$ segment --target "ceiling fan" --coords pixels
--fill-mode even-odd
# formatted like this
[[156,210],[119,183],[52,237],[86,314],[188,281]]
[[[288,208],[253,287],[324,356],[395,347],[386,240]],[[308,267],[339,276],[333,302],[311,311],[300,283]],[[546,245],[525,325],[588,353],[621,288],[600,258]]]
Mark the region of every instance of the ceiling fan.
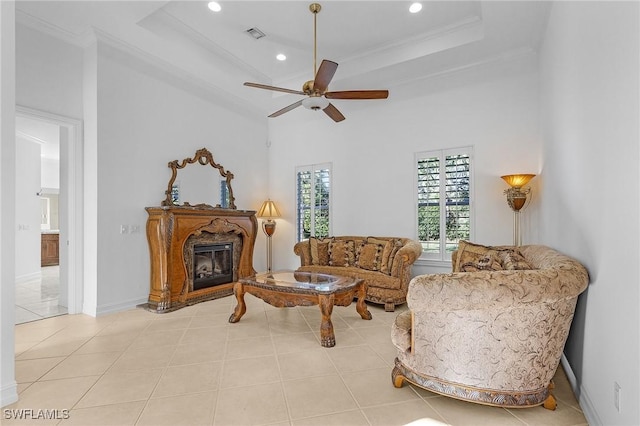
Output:
[[307,109],[316,110],[322,110],[332,119],[337,123],[345,119],[344,115],[333,105],[329,101],[329,99],[357,100],[376,99],[386,99],[388,96],[388,90],[363,90],[341,91],[327,91],[328,86],[336,71],[338,63],[324,59],[319,68],[316,68],[316,18],[321,9],[320,4],[314,3],[308,7],[314,16],[314,70],[315,78],[304,83],[301,91],[249,82],[245,82],[244,86],[308,96],[267,116],[271,118],[277,117],[302,105]]

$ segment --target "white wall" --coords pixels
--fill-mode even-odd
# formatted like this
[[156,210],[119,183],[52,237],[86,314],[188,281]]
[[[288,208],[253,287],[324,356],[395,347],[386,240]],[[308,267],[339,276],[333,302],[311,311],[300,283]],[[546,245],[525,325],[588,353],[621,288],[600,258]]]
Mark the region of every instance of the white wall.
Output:
[[42,198],[45,198],[49,200],[50,210],[50,215],[49,219],[50,225],[49,229],[56,230],[60,229],[59,222],[59,211],[60,175],[60,160],[53,158],[45,158],[41,158],[40,179],[40,187],[42,190]]
[[15,379],[15,304],[15,219],[15,174],[16,170],[15,117],[15,14],[15,2],[0,2],[0,197],[1,201],[0,206],[0,406],[5,406],[18,400],[17,385]]
[[97,66],[98,62],[97,41],[84,48],[83,55],[83,73],[82,77],[83,111],[83,197],[82,214],[84,223],[83,236],[83,301],[82,312],[91,315],[97,315],[97,297],[98,217],[98,191],[97,172],[99,163],[97,134],[98,130],[97,95]]
[[58,159],[48,158],[42,158],[41,165],[41,187],[49,189],[60,189],[60,162]]
[[26,281],[40,276],[41,246],[41,216],[41,199],[37,194],[41,189],[40,166],[40,156],[41,148],[39,144],[21,137],[17,137],[16,144],[16,200],[15,206],[16,212],[17,229],[15,238],[16,262],[16,268],[15,273],[17,281]]
[[18,105],[70,117],[79,118],[83,117],[82,104],[82,78],[83,72],[82,51],[79,47],[73,46],[20,24],[16,24],[16,101]]
[[[149,293],[149,255],[145,229],[147,217],[145,206],[160,206],[171,174],[167,165],[171,160],[193,157],[197,149],[205,147],[211,151],[216,161],[236,176],[232,183],[238,209],[257,209],[266,191],[266,182],[262,178],[266,172],[266,119],[262,117],[245,117],[215,104],[195,87],[191,87],[175,80],[163,72],[99,41],[97,63],[97,202],[97,314],[131,307],[146,301]],[[120,234],[121,225],[137,226],[140,232]],[[217,170],[211,169],[211,179],[218,179]]]
[[[19,24],[17,28],[17,101],[19,105],[64,116],[82,118],[84,125],[84,245],[83,252],[84,312],[92,315],[131,307],[146,300],[149,289],[149,262],[145,230],[146,214],[143,207],[160,205],[170,176],[168,161],[193,156],[197,148],[208,147],[218,162],[234,173],[233,189],[238,209],[257,209],[266,193],[266,117],[240,114],[216,105],[220,100],[204,89],[172,77],[170,72],[164,72],[100,43],[81,49]],[[264,269],[264,244],[257,243],[255,252],[256,269]],[[121,224],[138,226],[139,232],[135,234],[119,234]]]
[[[468,71],[390,88],[389,100],[371,101],[333,101],[346,117],[345,121],[336,124],[324,114],[299,108],[270,122],[270,160],[271,198],[279,202],[283,216],[274,240],[274,268],[296,267],[300,260],[291,252],[295,239],[295,166],[325,162],[333,162],[332,191],[333,235],[367,235],[416,237],[414,153],[421,151],[466,146],[474,146],[475,213],[476,217],[474,241],[489,244],[511,244],[513,240],[512,229],[512,214],[502,193],[507,186],[499,177],[505,173],[539,173],[539,160],[536,57],[529,54]],[[529,216],[524,211],[524,243],[534,242],[538,237],[531,231]],[[427,272],[429,268],[414,266],[413,275]]]
[[[639,230],[639,81],[639,6],[637,2],[556,2],[551,11],[541,56],[541,107],[543,148],[542,191],[540,238],[545,243],[579,259],[590,273],[590,286],[579,300],[570,337],[565,352],[577,379],[580,401],[590,424],[623,425],[640,425],[639,324],[638,306],[640,297],[638,288]],[[619,413],[614,406],[614,381],[621,385]]]

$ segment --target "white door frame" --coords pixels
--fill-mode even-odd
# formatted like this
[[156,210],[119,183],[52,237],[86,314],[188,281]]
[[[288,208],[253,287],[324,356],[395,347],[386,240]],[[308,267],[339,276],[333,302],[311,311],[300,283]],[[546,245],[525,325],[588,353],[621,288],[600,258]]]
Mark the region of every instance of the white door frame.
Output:
[[66,238],[60,240],[60,260],[65,263],[61,267],[66,269],[68,300],[68,314],[82,313],[83,297],[83,168],[83,142],[82,121],[76,119],[21,106],[16,106],[16,116],[44,121],[57,125],[61,128],[61,142],[60,146],[61,164],[66,162],[66,167],[61,172],[61,183],[66,181],[67,189],[67,199],[64,208],[66,219],[61,217],[61,238],[64,225],[66,227]]

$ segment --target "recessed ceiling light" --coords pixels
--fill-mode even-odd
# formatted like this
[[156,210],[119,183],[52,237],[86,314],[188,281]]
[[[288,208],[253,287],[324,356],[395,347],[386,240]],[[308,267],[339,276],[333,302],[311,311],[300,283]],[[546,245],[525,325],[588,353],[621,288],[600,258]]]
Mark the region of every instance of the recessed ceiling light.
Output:
[[276,55],[276,59],[280,61],[285,61],[286,59],[286,55],[285,55],[281,53]]
[[409,9],[410,13],[415,13],[419,12],[422,8],[422,4],[417,2],[416,2],[412,4],[411,5]]
[[211,11],[216,12],[222,11],[221,10],[221,6],[218,2],[214,1],[212,1],[208,3],[208,7]]

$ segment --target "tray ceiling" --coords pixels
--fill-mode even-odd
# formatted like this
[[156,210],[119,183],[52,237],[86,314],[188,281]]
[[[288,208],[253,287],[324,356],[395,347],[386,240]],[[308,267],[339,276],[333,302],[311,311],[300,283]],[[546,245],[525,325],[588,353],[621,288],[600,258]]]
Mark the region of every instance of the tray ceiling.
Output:
[[[313,16],[309,9],[310,1],[220,1],[222,9],[218,14],[208,10],[206,1],[16,1],[16,14],[18,22],[80,46],[86,46],[97,34],[99,39],[166,66],[201,85],[267,111],[285,100],[274,103],[274,99],[285,95],[243,87],[243,81],[251,81],[299,90],[304,82],[313,78]],[[391,89],[396,85],[467,66],[518,51],[534,52],[539,48],[551,2],[505,1],[424,1],[421,13],[408,13],[409,1],[321,1],[322,10],[317,17],[318,64],[324,58],[340,63],[332,84],[332,90],[379,88]],[[257,28],[267,35],[256,41],[245,32],[251,28]],[[284,53],[288,59],[282,62],[275,59],[277,53]]]

